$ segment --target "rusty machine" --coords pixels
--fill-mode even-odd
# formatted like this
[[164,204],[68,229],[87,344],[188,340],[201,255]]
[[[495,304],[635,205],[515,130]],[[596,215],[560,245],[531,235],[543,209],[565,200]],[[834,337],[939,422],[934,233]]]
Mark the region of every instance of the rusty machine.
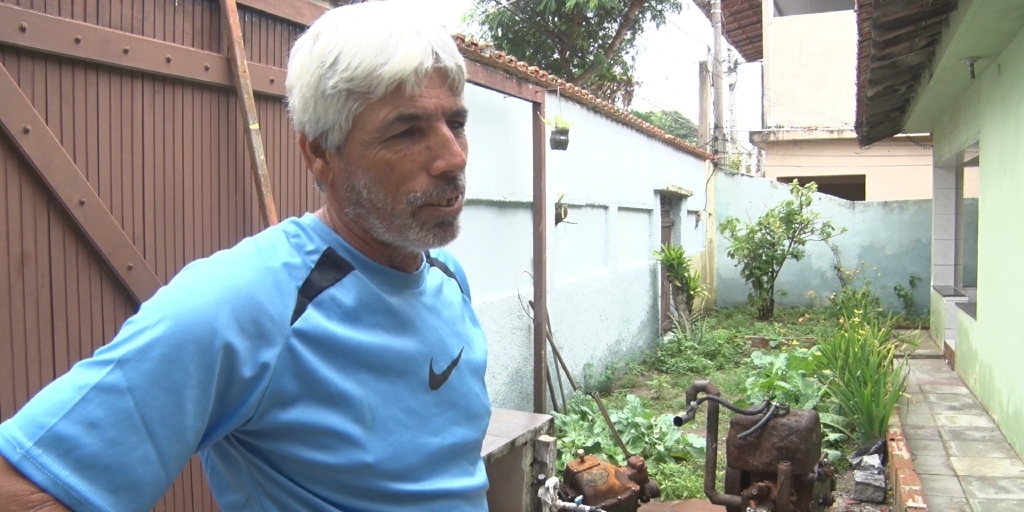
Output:
[[[822,512],[833,503],[834,471],[821,449],[822,438],[818,413],[812,410],[790,410],[788,405],[766,401],[758,408],[742,409],[722,399],[717,388],[710,381],[697,381],[685,391],[687,409],[674,418],[675,426],[681,426],[694,419],[698,406],[708,401],[707,418],[704,492],[712,503],[725,506],[728,512]],[[720,405],[738,413],[731,421],[726,444],[726,464],[723,494],[716,489],[717,457]],[[705,394],[698,399],[698,393]]]
[[557,478],[546,479],[538,494],[548,511],[563,510],[583,512],[636,512],[640,505],[660,496],[660,492],[657,482],[650,479],[643,456],[630,454],[615,428],[599,396],[595,392],[594,397],[604,418],[626,459],[626,466],[620,467],[592,455],[586,455],[582,449],[577,452],[577,457],[568,463],[563,472],[564,484],[559,485]]

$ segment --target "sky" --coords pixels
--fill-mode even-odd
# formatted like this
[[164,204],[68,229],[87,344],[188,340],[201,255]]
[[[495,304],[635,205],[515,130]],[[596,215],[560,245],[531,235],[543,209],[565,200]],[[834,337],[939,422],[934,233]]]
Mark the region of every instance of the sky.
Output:
[[[691,0],[683,0],[683,10],[678,14],[670,16],[667,23],[660,28],[648,27],[640,38],[640,48],[636,65],[636,77],[641,84],[635,93],[631,108],[644,111],[665,110],[676,110],[696,122],[698,115],[698,63],[703,60],[710,60],[713,37],[712,25]],[[747,131],[761,129],[761,62],[745,63],[740,59],[736,91],[737,128],[741,140],[749,145]],[[468,28],[462,21],[464,13],[474,6],[473,0],[424,0],[424,4],[435,6],[432,10],[439,19],[453,31],[466,32]],[[728,110],[728,96],[725,105]]]

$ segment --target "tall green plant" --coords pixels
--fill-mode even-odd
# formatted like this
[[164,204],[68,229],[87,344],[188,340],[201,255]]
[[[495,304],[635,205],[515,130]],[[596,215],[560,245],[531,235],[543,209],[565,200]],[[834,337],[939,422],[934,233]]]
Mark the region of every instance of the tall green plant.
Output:
[[811,241],[828,241],[845,230],[836,228],[831,221],[823,221],[820,213],[811,209],[817,185],[813,182],[803,187],[795,180],[790,186],[791,197],[768,209],[754,223],[742,222],[738,217],[729,217],[720,224],[719,231],[730,244],[726,251],[728,256],[737,261],[741,276],[752,287],[752,293],[747,297],[758,312],[758,320],[768,320],[774,316],[776,281],[786,260],[802,260],[806,253],[804,248]]
[[855,427],[854,436],[862,444],[885,436],[891,415],[899,398],[905,390],[908,376],[906,359],[897,359],[898,344],[893,335],[894,317],[887,315],[878,319],[868,310],[853,310],[851,316],[840,317],[841,325],[832,335],[820,340],[818,347],[821,357],[821,372],[828,378],[826,385],[829,394],[838,401],[845,416],[851,420]]
[[653,253],[655,258],[662,266],[666,273],[670,285],[672,301],[677,320],[683,324],[684,328],[688,332],[692,324],[693,308],[695,300],[708,294],[706,286],[702,281],[700,272],[686,255],[684,250],[681,246],[673,244],[664,244],[661,249]]

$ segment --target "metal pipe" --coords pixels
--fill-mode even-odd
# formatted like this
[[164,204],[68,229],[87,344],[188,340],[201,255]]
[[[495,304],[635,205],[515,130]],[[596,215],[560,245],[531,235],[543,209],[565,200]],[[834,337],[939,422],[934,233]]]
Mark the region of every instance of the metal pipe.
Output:
[[[741,507],[743,502],[740,496],[721,493],[715,490],[717,470],[717,457],[720,405],[718,400],[709,400],[707,412],[705,465],[704,491],[711,503],[728,507]],[[693,419],[697,404],[697,394],[702,392],[706,395],[720,397],[720,392],[709,380],[695,382],[685,390],[685,400],[690,406],[673,420],[677,427]]]
[[746,431],[738,435],[737,438],[740,439],[746,438],[754,433],[764,426],[775,414],[778,408],[778,404],[773,403],[768,411],[763,418],[762,418],[752,427]]
[[778,465],[777,491],[775,507],[775,512],[792,512],[792,503],[790,498],[790,494],[792,486],[792,465],[790,461],[781,461]]
[[545,114],[545,92],[537,90],[532,104],[533,142],[533,219],[534,229],[533,238],[534,302],[536,306],[534,310],[533,365],[533,392],[534,412],[542,414],[546,412],[545,396],[546,338],[547,314],[547,225],[546,170],[544,138],[545,126],[543,121]]
[[627,460],[633,455],[628,450],[625,445],[616,429],[601,400],[598,393],[594,392],[592,395],[596,402],[607,424],[624,455]]

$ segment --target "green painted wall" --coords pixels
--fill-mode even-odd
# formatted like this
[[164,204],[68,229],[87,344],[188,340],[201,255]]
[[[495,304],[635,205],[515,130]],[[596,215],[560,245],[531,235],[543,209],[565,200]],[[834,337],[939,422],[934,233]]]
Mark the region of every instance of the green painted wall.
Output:
[[941,347],[945,323],[944,312],[944,301],[942,296],[933,289],[930,289],[930,313],[929,317],[930,321],[929,326],[933,338]]
[[[1024,454],[1024,381],[1020,376],[1020,368],[1024,366],[1024,275],[1024,230],[1020,225],[1024,210],[1024,112],[1024,31],[1019,33],[935,127],[937,153],[947,154],[965,142],[961,135],[971,130],[957,130],[953,125],[966,105],[976,108],[981,158],[981,179],[978,228],[978,321],[963,340],[957,341],[957,370],[993,417],[1017,452]],[[942,310],[932,307],[933,316]]]

